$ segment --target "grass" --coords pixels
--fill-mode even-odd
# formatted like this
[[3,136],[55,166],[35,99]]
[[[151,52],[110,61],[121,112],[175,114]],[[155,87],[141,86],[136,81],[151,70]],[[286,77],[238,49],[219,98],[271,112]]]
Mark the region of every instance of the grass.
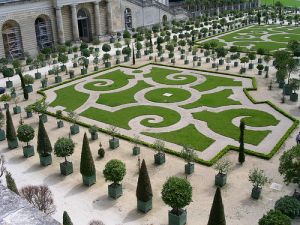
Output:
[[[149,91],[145,94],[145,98],[150,101],[154,102],[163,103],[169,103],[180,102],[188,99],[191,97],[191,93],[188,91],[183,89],[175,88],[160,88]],[[164,96],[165,92],[166,93],[172,94],[172,96]]]
[[[129,130],[130,128],[128,124],[130,120],[140,116],[149,115],[149,119],[142,119],[141,124],[147,127],[152,127],[156,128],[161,127],[167,127],[176,123],[180,120],[181,116],[177,112],[170,109],[156,106],[149,106],[141,105],[139,106],[134,106],[125,108],[114,112],[110,112],[92,107],[89,108],[80,114],[82,116],[98,121],[112,125]],[[156,123],[151,123],[151,115],[154,115],[162,117],[163,121]]]
[[241,105],[241,103],[240,102],[229,98],[233,93],[231,89],[226,89],[221,91],[210,94],[206,94],[202,96],[196,101],[192,103],[186,105],[180,106],[183,108],[187,109],[191,109],[203,106],[212,107],[212,108],[230,105]]
[[299,35],[295,34],[289,34],[288,36],[285,34],[278,34],[270,36],[269,39],[273,40],[271,41],[282,42],[286,43],[289,42],[291,40],[300,40],[300,32],[299,30]]
[[154,133],[144,132],[143,134],[154,138],[159,139],[179,145],[183,146],[186,145],[198,151],[202,151],[209,147],[215,140],[212,139],[204,135],[197,130],[194,125],[191,124],[179,130],[168,132]]
[[[55,91],[55,92],[57,96],[55,100],[51,103],[50,104],[51,107],[60,106],[66,107],[65,108],[65,110],[68,111],[73,111],[80,107],[82,105],[88,100],[89,96],[89,94],[83,93],[75,90],[75,85],[77,85],[78,84],[74,84]],[[73,97],[76,96],[75,98]]]
[[[273,126],[277,125],[279,121],[276,120],[275,117],[265,112],[251,109],[233,109],[220,112],[214,112],[204,111],[193,114],[194,118],[200,120],[207,122],[209,128],[215,132],[227,137],[229,137],[237,141],[239,140],[240,131],[238,127],[232,124],[232,120],[237,117],[245,116],[244,121],[246,125],[256,127]],[[270,132],[269,130],[259,131],[250,130],[246,129],[245,132],[245,142],[254,145],[258,145]]]
[[[174,80],[167,79],[167,76],[173,74],[178,73],[182,72],[181,71],[169,69],[154,67],[152,67],[151,72],[147,74],[144,74],[144,77],[147,78],[151,78],[156,82],[161,84],[172,85],[183,85],[191,83],[197,80],[197,78],[191,75],[176,75],[174,76]],[[180,79],[180,78],[184,78],[185,79]]]
[[210,90],[216,88],[220,86],[242,86],[242,82],[238,81],[235,81],[231,78],[220,77],[214,76],[210,76],[204,75],[206,79],[203,83],[197,85],[192,87],[200,92]]
[[98,104],[101,104],[113,107],[122,105],[125,104],[134,103],[137,101],[134,99],[134,95],[141,90],[146,89],[144,88],[152,87],[152,86],[143,81],[139,80],[135,86],[126,90],[118,92],[113,93],[101,94],[98,100],[97,101]]
[[103,81],[98,81],[90,82],[84,85],[84,88],[88,90],[97,91],[106,91],[118,89],[122,87],[127,85],[129,81],[129,79],[133,79],[135,77],[126,74],[123,72],[119,70],[116,70],[103,75],[101,75],[95,78],[96,79],[105,79],[113,81],[113,83],[109,85],[99,86],[96,85],[98,84],[103,85]]
[[[300,1],[294,0],[282,0],[280,1],[284,6],[295,7],[300,7]],[[276,3],[276,0],[262,0],[261,3],[263,5],[272,5]]]

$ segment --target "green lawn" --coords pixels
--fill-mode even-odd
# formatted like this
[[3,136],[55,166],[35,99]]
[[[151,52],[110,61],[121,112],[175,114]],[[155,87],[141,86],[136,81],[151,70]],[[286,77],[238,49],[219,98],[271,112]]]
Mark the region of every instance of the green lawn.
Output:
[[215,140],[212,139],[204,135],[197,130],[194,125],[191,124],[179,130],[168,132],[154,133],[144,132],[145,135],[150,136],[157,139],[161,139],[165,141],[169,142],[183,146],[187,145],[187,146],[192,148],[198,151],[202,151],[204,150],[212,144]]
[[192,103],[186,105],[180,106],[183,108],[187,109],[191,109],[203,106],[213,107],[212,108],[224,106],[229,105],[239,105],[241,104],[239,101],[233,100],[229,98],[233,93],[231,89],[226,89],[221,91],[210,94],[206,94],[202,96],[196,101]]
[[[295,7],[300,7],[300,1],[296,0],[280,0],[280,1],[284,6]],[[276,3],[276,0],[262,0],[261,3],[263,5],[272,5]]]
[[[175,88],[159,88],[150,91],[145,94],[145,98],[150,101],[154,102],[163,103],[171,103],[183,101],[188,99],[191,97],[191,93],[188,91],[183,89]],[[165,96],[166,93],[171,94],[173,95],[171,96]]]
[[143,81],[139,80],[135,86],[126,90],[114,93],[101,94],[98,100],[97,101],[98,104],[101,104],[113,107],[125,104],[134,103],[137,101],[134,99],[134,95],[141,90],[152,86]]
[[148,115],[156,115],[162,117],[164,121],[157,123],[150,123],[151,119],[145,119],[141,121],[141,124],[148,127],[166,127],[172,125],[176,123],[180,120],[181,116],[177,112],[170,109],[156,106],[149,106],[142,105],[138,106],[134,106],[125,108],[114,112],[110,112],[92,107],[89,108],[85,111],[80,114],[82,116],[98,121],[119,127],[130,130],[128,123],[130,120],[139,116]]
[[[233,138],[234,140],[238,141],[240,132],[239,127],[232,124],[232,120],[237,117],[244,116],[248,116],[244,120],[246,125],[256,127],[273,126],[277,125],[279,121],[276,120],[274,116],[265,112],[251,109],[232,109],[216,113],[214,112],[204,111],[193,114],[194,118],[200,120],[204,121],[208,123],[208,127],[215,132],[227,137]],[[255,131],[245,129],[245,142],[250,144],[257,145],[271,132],[267,130],[263,131]]]
[[52,102],[50,104],[51,107],[60,106],[66,107],[65,108],[65,110],[68,111],[73,111],[78,108],[82,105],[88,100],[89,96],[88,94],[77,91],[74,88],[76,84],[74,84],[55,91],[56,95],[57,95],[56,99]]

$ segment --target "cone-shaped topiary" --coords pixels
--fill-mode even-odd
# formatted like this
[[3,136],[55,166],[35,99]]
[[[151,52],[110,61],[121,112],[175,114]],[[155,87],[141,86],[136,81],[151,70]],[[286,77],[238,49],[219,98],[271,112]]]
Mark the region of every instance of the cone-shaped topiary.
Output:
[[84,176],[91,176],[95,175],[95,167],[92,155],[90,150],[89,143],[86,133],[85,132],[83,139],[82,149],[81,156],[80,169],[80,173]]
[[19,195],[19,193],[17,187],[13,178],[10,172],[7,172],[5,177],[6,179],[7,188]]
[[40,156],[47,156],[51,154],[52,150],[52,146],[45,128],[44,125],[43,121],[40,118],[39,123],[38,135],[37,146],[37,152],[38,152]]
[[71,219],[66,211],[64,211],[63,214],[63,225],[73,225],[72,221],[71,220]]
[[239,156],[238,160],[240,164],[243,164],[245,161],[244,145],[244,136],[245,124],[243,120],[241,120],[240,125],[240,133],[239,144],[240,142],[239,151]]
[[212,207],[210,213],[208,224],[209,225],[226,225],[223,202],[222,203],[221,189],[218,187],[216,190],[214,198]]
[[139,176],[138,181],[136,192],[136,196],[138,200],[145,202],[149,201],[152,197],[153,196],[152,192],[152,188],[146,165],[144,158],[141,165],[141,168],[139,172]]
[[12,119],[9,109],[7,109],[6,112],[6,136],[8,141],[13,141],[17,140],[16,132],[15,129]]

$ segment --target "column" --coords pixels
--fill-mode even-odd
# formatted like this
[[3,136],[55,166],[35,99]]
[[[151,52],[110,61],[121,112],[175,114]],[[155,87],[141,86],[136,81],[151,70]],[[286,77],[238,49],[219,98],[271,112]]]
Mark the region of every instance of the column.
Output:
[[56,19],[57,27],[58,41],[60,44],[64,44],[65,42],[64,31],[63,26],[63,22],[61,10],[61,7],[56,7]]
[[99,2],[95,1],[97,2],[94,2],[94,6],[95,22],[95,34],[98,39],[101,33],[100,32],[100,15]]
[[77,12],[76,5],[74,4],[71,5],[72,22],[73,40],[76,41],[74,42],[79,41],[79,36],[78,23]]
[[107,14],[108,30],[108,34],[112,34],[113,29],[112,12],[112,4],[111,0],[107,0]]

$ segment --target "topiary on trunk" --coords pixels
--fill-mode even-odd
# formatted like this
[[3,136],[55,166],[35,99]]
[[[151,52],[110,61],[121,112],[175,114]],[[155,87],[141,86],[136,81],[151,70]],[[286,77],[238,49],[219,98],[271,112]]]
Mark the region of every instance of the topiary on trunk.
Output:
[[226,225],[223,202],[222,203],[221,189],[218,187],[216,190],[214,198],[212,207],[210,213],[208,224],[209,225]]
[[38,152],[40,156],[47,156],[51,154],[52,150],[52,146],[46,130],[44,126],[44,124],[42,120],[40,118],[39,123],[38,133],[37,148],[37,152]]
[[71,220],[71,219],[66,211],[64,211],[63,214],[63,225],[73,225],[72,221]]
[[15,193],[19,195],[19,192],[16,185],[14,180],[10,172],[7,172],[5,177],[6,179],[7,188],[14,192]]
[[95,167],[92,155],[90,150],[89,143],[86,133],[85,132],[83,139],[82,149],[81,156],[80,169],[80,173],[84,176],[91,176],[95,175]]
[[15,129],[12,119],[9,109],[7,109],[6,112],[6,136],[8,141],[15,141],[17,138]]
[[151,184],[147,169],[146,164],[144,159],[143,159],[139,173],[138,184],[137,182],[136,196],[138,200],[145,202],[146,202],[153,198],[151,197],[153,196]]

